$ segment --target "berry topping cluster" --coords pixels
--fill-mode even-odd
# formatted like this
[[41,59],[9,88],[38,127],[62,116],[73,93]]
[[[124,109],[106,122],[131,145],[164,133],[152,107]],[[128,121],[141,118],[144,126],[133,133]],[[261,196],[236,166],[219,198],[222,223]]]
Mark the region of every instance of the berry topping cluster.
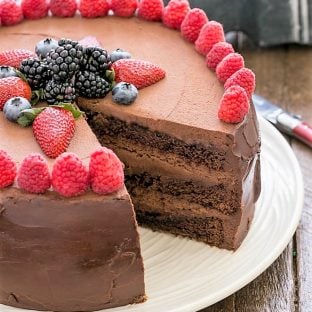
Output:
[[[37,124],[36,119],[40,120],[39,113],[46,119],[54,114],[57,121],[73,124],[64,117],[68,115],[64,106],[68,103],[72,105],[78,96],[92,98],[105,97],[111,90],[113,102],[125,105],[132,103],[138,95],[138,89],[146,87],[157,82],[165,77],[165,72],[160,67],[149,62],[132,59],[130,53],[121,49],[109,52],[102,47],[95,37],[89,36],[79,42],[68,39],[57,40],[48,38],[38,43],[34,53],[27,50],[13,50],[0,53],[0,110],[6,105],[5,114],[8,119],[23,125]],[[161,21],[167,27],[180,30],[182,37],[194,44],[195,50],[204,55],[207,67],[216,72],[217,79],[224,85],[224,94],[220,102],[218,116],[220,120],[230,123],[238,123],[243,121],[249,110],[249,104],[255,88],[255,74],[245,66],[243,57],[235,52],[231,44],[225,42],[223,27],[219,22],[209,20],[203,9],[191,8],[188,0],[170,0],[165,7],[163,0],[70,0],[66,1],[54,0],[22,0],[20,5],[13,0],[1,0],[0,5],[0,19],[3,27],[21,22],[23,18],[38,19],[47,16],[49,9],[52,15],[63,17],[75,16],[77,9],[83,18],[92,18],[106,16],[110,12],[119,17],[130,17],[136,14],[140,18],[150,21]],[[73,134],[60,129],[59,135],[64,143],[59,151],[50,152],[43,146],[48,145],[34,129],[34,134],[38,142],[49,157],[56,157],[66,149]],[[43,113],[43,109],[28,108],[30,100],[44,99],[48,104],[60,106]],[[51,121],[52,127],[48,130],[53,132],[54,122]]]
[[[34,136],[45,154],[51,158],[56,158],[67,150],[75,131],[75,118],[80,117],[80,112],[74,103],[78,96],[89,98],[103,98],[112,90],[112,100],[119,104],[128,105],[134,102],[137,97],[139,88],[144,88],[157,82],[165,77],[165,72],[160,67],[149,62],[131,59],[131,53],[118,48],[110,53],[102,47],[95,37],[89,36],[84,38],[79,42],[68,39],[55,40],[49,37],[37,43],[35,49],[36,54],[27,50],[18,49],[0,52],[0,110],[4,110],[5,117],[10,121],[15,122],[24,127],[32,125]],[[39,108],[33,107],[39,100],[44,101],[53,106],[46,108]]]
[[91,153],[89,160],[89,164],[86,165],[76,154],[68,152],[62,154],[55,160],[51,173],[49,170],[47,161],[40,153],[32,153],[26,156],[19,166],[13,160],[4,150],[0,150],[0,189],[12,185],[15,181],[19,187],[27,192],[37,194],[43,194],[52,187],[52,190],[65,197],[79,196],[90,189],[98,194],[105,195],[115,192],[122,188],[124,184],[124,176],[123,165],[119,159],[113,151],[104,147],[100,147]]

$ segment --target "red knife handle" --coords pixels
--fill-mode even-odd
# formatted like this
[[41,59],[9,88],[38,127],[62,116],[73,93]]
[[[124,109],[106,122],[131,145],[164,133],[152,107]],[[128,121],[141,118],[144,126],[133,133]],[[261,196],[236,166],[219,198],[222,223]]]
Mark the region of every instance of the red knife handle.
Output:
[[292,130],[294,134],[297,138],[305,143],[311,147],[312,147],[312,127],[306,123],[303,122],[299,124]]

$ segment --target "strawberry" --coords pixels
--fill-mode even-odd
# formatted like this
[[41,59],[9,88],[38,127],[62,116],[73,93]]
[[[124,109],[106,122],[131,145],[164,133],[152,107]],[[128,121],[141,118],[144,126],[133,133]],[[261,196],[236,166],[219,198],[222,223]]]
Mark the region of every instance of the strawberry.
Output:
[[91,187],[94,192],[100,194],[108,194],[114,192],[118,190],[123,186],[124,182],[124,176],[123,165],[119,159],[113,151],[104,147],[101,147],[93,152],[90,156],[89,170]]
[[6,101],[13,97],[23,97],[30,101],[32,94],[31,89],[27,82],[18,77],[8,77],[6,78],[0,79],[0,110],[2,110],[4,105]]
[[23,20],[23,13],[21,7],[17,4],[15,0],[1,0],[0,3],[0,9],[1,21],[2,25],[7,26],[9,26],[17,24]]
[[146,20],[153,21],[160,21],[162,18],[162,14],[164,7],[163,0],[141,0],[139,4],[138,11],[138,16]]
[[209,52],[216,43],[225,41],[223,26],[219,23],[215,21],[209,21],[209,22],[205,24],[202,28],[196,41],[195,42],[195,47],[198,52],[206,56],[208,52]]
[[216,74],[219,81],[223,83],[233,74],[240,69],[244,67],[244,60],[242,56],[238,53],[230,53],[217,65],[216,70]]
[[77,4],[76,0],[65,0],[67,1],[59,0],[50,0],[50,10],[52,14],[52,15],[60,17],[71,17],[75,15],[77,8]]
[[206,63],[209,68],[213,70],[215,70],[217,66],[222,60],[224,57],[231,53],[234,53],[234,50],[231,44],[226,42],[219,42],[215,44],[214,45],[207,55],[206,59]]
[[91,18],[99,17],[107,15],[110,8],[110,6],[108,0],[80,0],[79,6],[79,10],[82,17]]
[[138,6],[138,0],[111,0],[111,8],[113,11],[115,15],[122,17],[129,17],[133,16]]
[[113,63],[112,68],[115,73],[115,82],[127,82],[133,85],[138,88],[143,88],[151,85],[159,81],[165,77],[165,71],[158,66],[146,61],[137,60],[131,59],[121,59]]
[[102,47],[102,45],[99,41],[95,36],[87,36],[83,37],[80,41],[79,39],[79,44],[85,47]]
[[188,0],[170,0],[167,6],[164,8],[162,18],[163,24],[167,26],[168,27],[176,29],[180,29],[181,25],[182,22],[189,11],[190,10],[190,6]]
[[74,134],[75,130],[75,120],[71,112],[61,108],[49,107],[41,112],[35,119],[32,126],[34,135],[38,143],[43,151],[47,156],[51,158],[55,158],[62,153],[66,151]]
[[201,9],[197,8],[193,8],[195,9],[190,10],[185,17],[181,25],[181,33],[184,38],[193,43],[197,40],[198,37],[202,27],[208,22],[208,19],[205,12]]
[[0,52],[0,65],[10,66],[19,69],[21,62],[26,59],[31,58],[36,58],[36,54],[28,50],[22,49],[15,49],[11,50],[7,50],[2,52]]
[[86,167],[81,160],[76,154],[67,152],[57,157],[52,170],[52,183],[53,189],[61,195],[67,197],[77,196],[82,194],[88,189],[89,183],[89,175],[88,171]]
[[15,163],[12,159],[4,150],[0,150],[0,189],[9,186],[13,184],[16,176],[16,167]]
[[255,87],[255,74],[250,69],[246,68],[242,68],[234,73],[234,74],[227,79],[224,85],[224,88],[227,89],[232,86],[234,85],[238,85],[242,87],[246,92],[247,95],[249,99],[251,98],[253,93],[254,93]]
[[18,186],[28,192],[38,194],[46,192],[50,188],[51,184],[51,179],[48,167],[47,161],[38,153],[32,153],[25,157],[18,171],[17,180]]
[[219,119],[225,122],[230,123],[238,123],[242,121],[248,112],[249,108],[249,100],[247,95],[244,89],[237,85],[235,85],[228,88],[225,92],[221,100],[219,109],[218,114]]
[[22,0],[21,5],[24,17],[28,19],[32,19],[33,20],[42,18],[48,15],[49,5],[47,1],[48,0]]

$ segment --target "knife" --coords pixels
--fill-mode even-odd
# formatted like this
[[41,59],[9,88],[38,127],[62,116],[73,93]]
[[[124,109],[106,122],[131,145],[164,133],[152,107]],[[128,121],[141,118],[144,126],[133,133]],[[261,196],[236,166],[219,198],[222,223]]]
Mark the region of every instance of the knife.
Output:
[[267,120],[273,124],[278,129],[282,132],[287,134],[298,139],[312,148],[312,126],[302,121],[301,117],[296,115],[291,114],[264,98],[258,95],[254,94],[252,98],[257,111],[259,113]]

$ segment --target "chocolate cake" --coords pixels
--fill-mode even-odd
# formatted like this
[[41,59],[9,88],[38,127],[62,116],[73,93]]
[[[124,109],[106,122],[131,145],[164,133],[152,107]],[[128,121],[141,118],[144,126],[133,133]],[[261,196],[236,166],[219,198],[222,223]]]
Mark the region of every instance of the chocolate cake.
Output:
[[[249,112],[242,122],[235,124],[227,124],[218,119],[218,108],[224,89],[213,72],[206,67],[204,57],[196,52],[193,45],[182,38],[179,32],[165,27],[160,23],[151,23],[135,17],[127,19],[111,16],[101,19],[85,19],[78,17],[63,19],[48,17],[43,20],[29,21],[10,27],[1,29],[1,35],[7,39],[1,43],[0,51],[14,48],[33,49],[36,43],[48,37],[61,38],[66,37],[77,40],[89,35],[95,36],[108,51],[121,47],[130,52],[134,58],[146,60],[159,65],[166,71],[166,78],[155,84],[141,90],[137,99],[131,106],[121,106],[113,102],[111,94],[102,99],[78,98],[78,105],[86,114],[86,122],[81,118],[78,123],[78,130],[69,148],[86,161],[91,149],[101,144],[113,149],[125,165],[127,187],[112,195],[102,196],[89,192],[84,195],[68,199],[62,197],[53,192],[42,195],[28,194],[15,187],[0,191],[0,302],[12,306],[42,310],[67,311],[88,311],[145,301],[142,259],[133,209],[127,189],[131,195],[138,222],[144,226],[201,241],[210,245],[236,251],[246,235],[253,217],[255,204],[260,192],[260,162],[259,155],[260,141],[256,114],[252,102]],[[31,132],[5,121],[1,113],[0,126],[1,148],[8,150],[18,163],[28,153],[40,150]]]
[[[83,195],[72,198],[65,198],[51,191],[45,194],[30,194],[14,186],[0,191],[0,303],[17,307],[39,310],[66,311],[91,311],[145,301],[144,282],[144,273],[136,222],[132,202],[125,187],[116,193],[105,196],[98,195],[90,191]],[[22,159],[31,152],[38,152],[43,154],[35,140],[31,128],[22,128],[6,120],[0,111],[0,126],[1,148],[9,152],[17,163],[21,163]],[[89,155],[100,144],[82,117],[77,122],[77,130],[69,148],[87,163]],[[52,166],[54,160],[48,159],[49,165]]]

